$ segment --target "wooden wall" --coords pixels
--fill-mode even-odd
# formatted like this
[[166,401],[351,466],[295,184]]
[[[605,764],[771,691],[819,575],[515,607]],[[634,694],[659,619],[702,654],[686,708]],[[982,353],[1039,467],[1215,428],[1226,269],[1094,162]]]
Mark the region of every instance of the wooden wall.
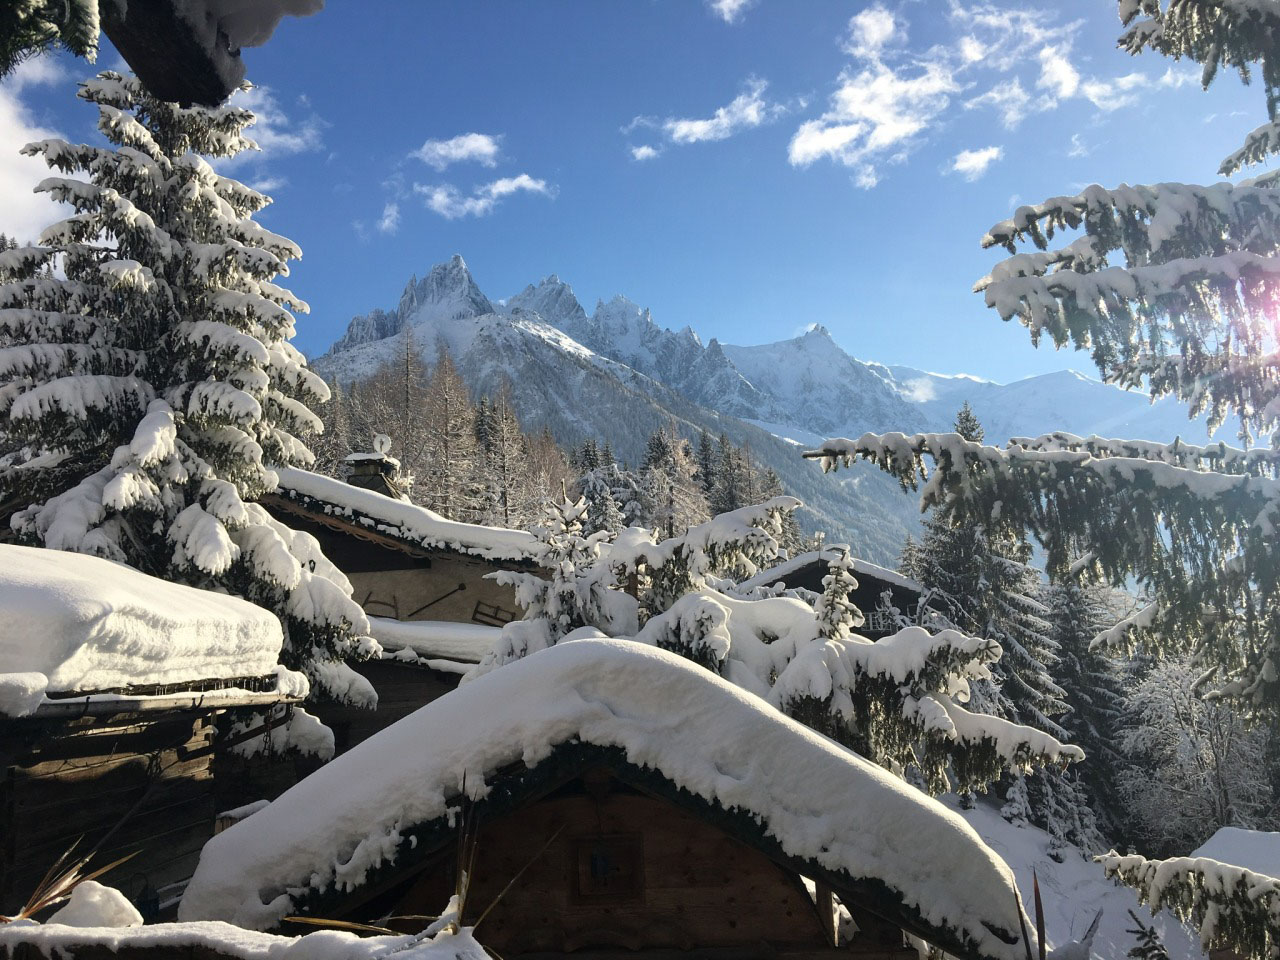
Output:
[[[688,812],[665,801],[628,791],[611,793],[598,800],[584,793],[552,796],[481,829],[473,884],[468,895],[464,922],[471,923],[526,864],[533,863],[484,920],[480,938],[502,956],[607,950],[646,951],[705,949],[737,950],[739,956],[776,952],[812,956],[841,955],[852,951],[864,956],[905,957],[899,930],[863,913],[859,936],[837,950],[814,902],[796,877],[754,849]],[[391,911],[396,914],[431,914],[439,911],[453,890],[452,861],[447,859],[425,871]],[[562,831],[542,854],[537,853],[557,830]]]
[[100,866],[136,849],[139,854],[102,879],[136,899],[146,885],[162,899],[178,893],[169,886],[192,875],[201,847],[213,833],[216,810],[212,779],[212,712],[143,714],[61,721],[22,720],[5,722],[0,733],[0,913],[18,910],[53,863],[81,836],[78,852],[85,853],[124,818],[123,822],[92,862]]
[[334,730],[336,751],[340,754],[456,687],[460,678],[457,674],[444,673],[396,660],[374,660],[349,664],[353,670],[367,678],[378,692],[379,700],[377,710],[369,710],[325,701],[309,708]]
[[514,589],[483,578],[495,570],[520,568],[519,564],[484,559],[443,551],[429,551],[430,556],[419,556],[396,547],[373,542],[306,518],[294,512],[282,512],[279,506],[275,507],[282,521],[317,537],[325,553],[352,581],[354,597],[370,615],[406,620],[441,620],[457,622],[496,622],[491,619],[477,619],[477,604],[503,611],[506,618],[519,618]]

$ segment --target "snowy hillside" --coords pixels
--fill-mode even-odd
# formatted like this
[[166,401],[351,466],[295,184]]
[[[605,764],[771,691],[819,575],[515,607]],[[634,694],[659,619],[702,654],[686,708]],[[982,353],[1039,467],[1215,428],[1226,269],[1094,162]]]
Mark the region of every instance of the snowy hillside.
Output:
[[1148,909],[1139,905],[1133,891],[1105,878],[1102,867],[1081,855],[1071,846],[1060,864],[1048,855],[1049,836],[1035,826],[1017,826],[1004,820],[992,804],[981,800],[972,810],[960,810],[954,797],[948,796],[942,802],[961,814],[991,848],[1012,868],[1029,913],[1034,912],[1031,905],[1034,871],[1039,880],[1045,912],[1047,938],[1056,948],[1082,936],[1100,908],[1104,912],[1092,945],[1093,958],[1123,958],[1136,941],[1127,931],[1134,926],[1126,911],[1131,910],[1158,931],[1171,960],[1203,960],[1204,955],[1194,937],[1166,911],[1152,918]]
[[806,502],[803,524],[857,544],[859,554],[881,562],[894,563],[904,535],[918,523],[916,502],[880,473],[864,468],[835,478],[823,477],[797,457],[798,448],[831,436],[857,436],[866,431],[946,431],[961,403],[969,401],[985,425],[990,442],[1062,429],[1075,433],[1158,439],[1201,437],[1204,428],[1186,421],[1176,403],[1155,404],[1070,370],[1006,384],[866,362],[850,355],[819,325],[797,338],[752,347],[705,342],[689,326],[677,331],[660,327],[648,310],[621,296],[599,302],[589,314],[567,283],[553,275],[504,300],[491,299],[480,288],[460,256],[409,280],[394,310],[377,309],[352,319],[345,334],[313,366],[324,375],[347,382],[364,377],[401,354],[406,329],[428,363],[445,344],[471,389],[491,394],[509,379],[519,415],[528,428],[548,427],[562,443],[576,446],[586,438],[607,439],[622,459],[637,462],[648,436],[673,416],[691,438],[701,428],[751,447],[755,459],[776,469],[788,489]]
[[[896,366],[880,368],[899,395],[915,404],[931,422],[948,421],[963,402],[968,401],[983,424],[989,441],[1001,441],[1014,436],[1034,436],[1061,429],[1081,436],[1096,435],[1116,438],[1170,441],[1177,435],[1192,443],[1204,443],[1208,434],[1202,421],[1189,421],[1184,406],[1168,397],[1152,404],[1146,395],[1102,383],[1095,378],[1070,369],[1003,384],[966,376],[949,376]],[[1237,429],[1232,420],[1217,431],[1215,438],[1234,444]]]

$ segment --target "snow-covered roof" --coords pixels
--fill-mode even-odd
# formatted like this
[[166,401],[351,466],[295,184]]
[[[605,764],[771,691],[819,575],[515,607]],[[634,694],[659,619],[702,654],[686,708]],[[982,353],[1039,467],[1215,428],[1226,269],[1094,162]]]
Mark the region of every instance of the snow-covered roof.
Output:
[[376,960],[394,955],[395,960],[490,960],[488,955],[467,927],[457,932],[398,936],[364,936],[341,930],[321,930],[295,938],[251,931],[222,922],[166,923],[127,927],[97,926],[92,927],[18,922],[0,925],[0,953],[6,956],[15,955],[22,944],[37,948],[43,957],[72,957],[84,954],[113,955],[124,949],[156,957],[202,956],[242,960]]
[[1012,872],[963,819],[909,785],[710,672],[675,654],[624,640],[582,639],[559,644],[464,684],[380,732],[299,783],[263,810],[216,836],[206,845],[178,912],[182,920],[221,919],[252,928],[267,928],[319,895],[355,890],[386,864],[413,858],[419,831],[447,822],[465,784],[472,798],[484,797],[513,762],[534,769],[559,749],[613,749],[633,771],[643,771],[738,818],[792,860],[865,889],[883,890],[902,921],[959,956],[1020,960],[1024,955]]
[[470,664],[479,663],[483,656],[492,650],[502,628],[483,624],[425,620],[409,621],[369,616],[370,635],[379,641],[385,651],[396,653],[408,650],[420,658],[430,660],[437,659]]
[[1280,878],[1280,832],[1270,832],[1231,827],[1223,827],[1189,856],[1196,858],[1206,858],[1245,869],[1269,877]]
[[[767,569],[744,581],[739,586],[745,589],[786,581],[787,577],[816,563],[827,563],[841,550],[849,549],[838,545],[830,545],[821,550],[802,553]],[[880,580],[916,593],[924,592],[921,584],[896,572],[867,561],[851,556],[850,561],[856,573]]]
[[450,520],[428,509],[328,477],[296,468],[276,468],[279,478],[278,494],[314,512],[340,518],[410,544],[429,549],[443,549],[493,560],[525,560],[532,557],[537,542],[529,532],[466,523]]
[[276,674],[283,639],[280,622],[273,613],[241,599],[163,581],[109,560],[62,551],[0,544],[0,714],[21,716],[33,713],[55,695],[190,685],[203,681],[264,677]]

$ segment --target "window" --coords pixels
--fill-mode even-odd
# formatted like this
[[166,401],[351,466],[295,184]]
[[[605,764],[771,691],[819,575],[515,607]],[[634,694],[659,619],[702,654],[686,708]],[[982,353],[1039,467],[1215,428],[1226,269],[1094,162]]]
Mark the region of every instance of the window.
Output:
[[877,633],[886,634],[894,631],[895,624],[893,616],[889,611],[877,610],[867,614],[865,620],[865,630],[869,633]]
[[642,900],[644,887],[642,842],[640,833],[601,836],[574,841],[574,865],[573,900],[577,903],[615,903]]
[[495,626],[502,626],[518,618],[516,613],[505,609],[493,604],[482,602],[477,602],[472,617],[472,621]]

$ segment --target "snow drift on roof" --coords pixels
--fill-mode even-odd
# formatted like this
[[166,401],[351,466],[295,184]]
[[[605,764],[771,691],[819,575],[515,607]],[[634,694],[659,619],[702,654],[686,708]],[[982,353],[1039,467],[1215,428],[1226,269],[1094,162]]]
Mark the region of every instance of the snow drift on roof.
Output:
[[494,647],[502,628],[483,624],[428,620],[411,621],[369,616],[370,633],[382,646],[384,650],[394,652],[409,650],[421,658],[435,658],[473,664],[477,663]]
[[0,676],[11,693],[21,688],[26,696],[2,698],[9,704],[2,712],[24,714],[29,709],[11,709],[21,702],[37,705],[45,692],[91,692],[126,687],[263,676],[275,673],[282,644],[281,622],[270,612],[241,599],[163,581],[109,560],[56,550],[0,544]]
[[576,742],[623,749],[629,764],[657,771],[664,779],[718,806],[753,816],[788,855],[814,861],[828,869],[882,881],[930,926],[957,930],[982,956],[1018,960],[1025,950],[994,935],[992,927],[1016,941],[1020,921],[1011,871],[963,820],[934,800],[722,679],[677,655],[624,640],[586,639],[561,643],[464,684],[335,759],[259,812],[210,840],[178,911],[182,920],[223,919],[247,927],[266,928],[296,908],[311,888],[351,890],[364,882],[371,868],[395,859],[404,830],[447,816],[447,801],[458,796],[464,779],[473,797],[487,794],[486,777],[517,760],[534,767],[559,745]]
[[536,546],[534,536],[524,531],[470,524],[450,520],[428,509],[298,468],[278,468],[279,493],[295,501],[318,501],[318,507],[326,514],[345,518],[379,532],[429,548],[442,548],[495,560],[521,560],[530,558]]
[[1235,827],[1223,827],[1191,854],[1191,858],[1207,858],[1269,877],[1280,878],[1280,832],[1271,832],[1252,830]]
[[[738,585],[745,589],[772,584],[781,581],[816,562],[827,563],[841,551],[849,548],[838,545],[829,545],[822,550],[803,553],[762,571]],[[872,577],[916,593],[924,592],[921,584],[896,572],[856,557],[851,556],[850,561],[856,573]]]

